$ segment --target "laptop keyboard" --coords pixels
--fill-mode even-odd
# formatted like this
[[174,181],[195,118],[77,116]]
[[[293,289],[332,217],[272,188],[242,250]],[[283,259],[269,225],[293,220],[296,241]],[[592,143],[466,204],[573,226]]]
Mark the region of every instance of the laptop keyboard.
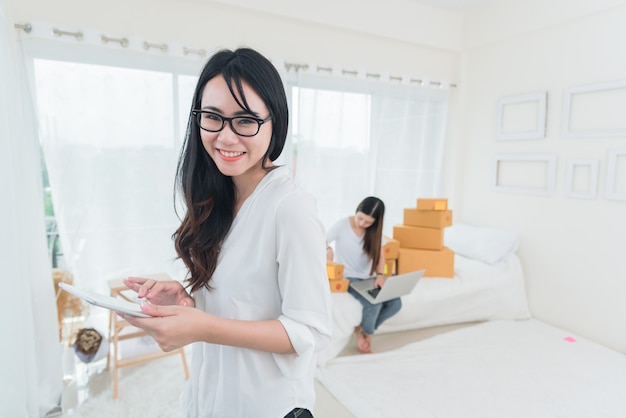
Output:
[[372,297],[372,298],[376,298],[381,289],[380,287],[372,289],[371,289],[367,291]]

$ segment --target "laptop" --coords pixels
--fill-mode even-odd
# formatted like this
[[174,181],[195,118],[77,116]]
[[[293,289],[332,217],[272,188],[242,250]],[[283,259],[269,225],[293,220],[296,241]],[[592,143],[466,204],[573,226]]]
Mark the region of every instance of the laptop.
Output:
[[389,276],[386,280],[385,285],[381,288],[374,288],[375,278],[365,279],[357,282],[353,282],[349,285],[369,302],[373,304],[381,303],[410,293],[414,288],[425,272],[425,270],[418,270],[420,271],[411,272],[399,275]]

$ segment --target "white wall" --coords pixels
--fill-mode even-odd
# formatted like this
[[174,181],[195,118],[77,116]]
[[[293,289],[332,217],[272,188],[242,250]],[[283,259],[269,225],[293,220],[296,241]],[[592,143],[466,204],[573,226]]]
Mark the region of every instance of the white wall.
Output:
[[[462,83],[464,90],[464,124],[455,187],[457,219],[476,224],[512,228],[522,233],[522,244],[519,253],[524,265],[531,310],[536,317],[597,341],[622,352],[626,352],[626,334],[621,332],[626,322],[626,201],[606,200],[607,149],[614,147],[626,148],[626,137],[578,139],[562,139],[560,130],[564,88],[626,79],[626,2],[567,2],[556,0],[522,3],[504,0],[495,7],[483,10],[468,21],[468,42],[472,45],[465,51]],[[493,158],[496,153],[555,153],[557,157],[556,193],[549,197],[495,193],[493,187]],[[548,91],[547,134],[544,140],[495,142],[494,137],[495,103],[502,97],[529,93],[536,91]],[[586,156],[600,161],[598,197],[592,200],[575,199],[565,196],[566,159]],[[610,109],[597,108],[589,117],[598,116]],[[576,15],[567,10],[571,3],[576,3]]]
[[[323,65],[336,65],[344,68],[428,78],[432,80],[454,81],[459,77],[462,19],[460,13],[442,12],[404,0],[393,0],[388,8],[370,0],[357,2],[349,1],[315,0],[313,8],[291,7],[278,0],[263,2],[248,0],[229,1],[189,0],[116,0],[104,1],[62,0],[8,0],[17,22],[46,22],[56,24],[65,30],[93,29],[102,31],[109,36],[134,36],[156,43],[171,41],[179,42],[191,48],[210,48],[246,46],[254,47],[272,58],[280,58],[289,62],[312,63]],[[430,31],[420,30],[413,38],[424,38],[421,43],[414,39],[404,40],[410,22],[419,23]],[[339,26],[318,23],[325,14],[332,18],[333,23],[343,20]],[[394,15],[399,16],[406,24],[395,25]],[[376,33],[388,33],[384,37]]]

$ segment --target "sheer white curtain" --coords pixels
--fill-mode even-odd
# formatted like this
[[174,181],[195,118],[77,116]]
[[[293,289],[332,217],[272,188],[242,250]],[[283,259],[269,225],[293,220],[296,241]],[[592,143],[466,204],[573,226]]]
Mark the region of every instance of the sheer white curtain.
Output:
[[300,184],[317,197],[321,219],[328,229],[337,219],[353,214],[358,203],[366,196],[373,195],[381,198],[386,203],[385,234],[392,235],[393,225],[403,223],[403,208],[415,207],[417,197],[437,197],[442,191],[442,182],[448,93],[446,89],[419,87],[385,82],[303,74],[297,77],[288,78],[292,104],[291,140],[286,149],[290,157],[284,160],[291,166]]
[[8,17],[4,2],[0,0],[0,83],[2,90],[0,97],[0,188],[2,195],[0,206],[0,256],[3,287],[1,301],[2,344],[0,350],[0,369],[2,373],[2,383],[0,393],[0,417],[40,417],[59,404],[63,387],[61,365],[61,346],[59,342],[54,290],[50,266],[47,256],[42,183],[38,146],[35,134],[35,122],[21,62],[17,57],[17,45],[13,23]]
[[[65,264],[82,286],[106,292],[106,279],[155,271],[166,271],[176,277],[182,276],[184,269],[175,257],[171,236],[178,224],[173,208],[174,172],[195,81],[202,62],[160,57],[136,51],[116,51],[98,46],[44,39],[28,39],[24,46],[28,53],[27,64],[36,96],[40,139],[44,153]],[[391,234],[392,225],[402,222],[402,208],[414,206],[416,197],[436,196],[440,193],[448,90],[340,77],[305,74],[293,79],[290,74],[285,77],[291,104],[290,138],[279,163],[292,166],[298,181],[318,199],[322,221],[328,226],[337,219],[352,213],[359,201],[368,195],[380,196],[387,204],[386,233]]]
[[62,260],[81,286],[105,292],[107,279],[153,272],[164,271],[179,279],[185,273],[181,263],[176,261],[171,235],[180,224],[174,210],[173,190],[176,165],[200,62],[187,63],[130,51],[113,51],[98,47],[36,39],[25,43],[28,54],[27,61],[34,84],[39,123],[39,137],[45,159],[63,255]]

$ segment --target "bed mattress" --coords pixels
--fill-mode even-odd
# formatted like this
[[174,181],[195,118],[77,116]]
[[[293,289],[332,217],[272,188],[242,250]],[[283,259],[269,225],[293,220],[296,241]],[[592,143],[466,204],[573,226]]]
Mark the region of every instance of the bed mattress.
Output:
[[[490,264],[467,258],[457,254],[455,258],[455,273],[453,278],[440,278],[434,277],[422,278],[411,293],[402,297],[403,306],[400,312],[380,326],[376,334],[390,333],[444,325],[491,320],[514,319],[526,319],[530,318],[525,289],[523,272],[520,260],[516,254],[510,254],[498,263]],[[344,349],[357,325],[361,322],[362,308],[359,302],[349,293],[332,293],[333,336],[331,342],[318,356],[318,363],[321,367],[334,358]]]
[[378,354],[337,357],[316,372],[318,380],[357,418],[404,417],[477,418],[606,417],[626,417],[626,356],[595,343],[535,319],[521,320],[496,320],[470,326],[443,334],[390,351]]

